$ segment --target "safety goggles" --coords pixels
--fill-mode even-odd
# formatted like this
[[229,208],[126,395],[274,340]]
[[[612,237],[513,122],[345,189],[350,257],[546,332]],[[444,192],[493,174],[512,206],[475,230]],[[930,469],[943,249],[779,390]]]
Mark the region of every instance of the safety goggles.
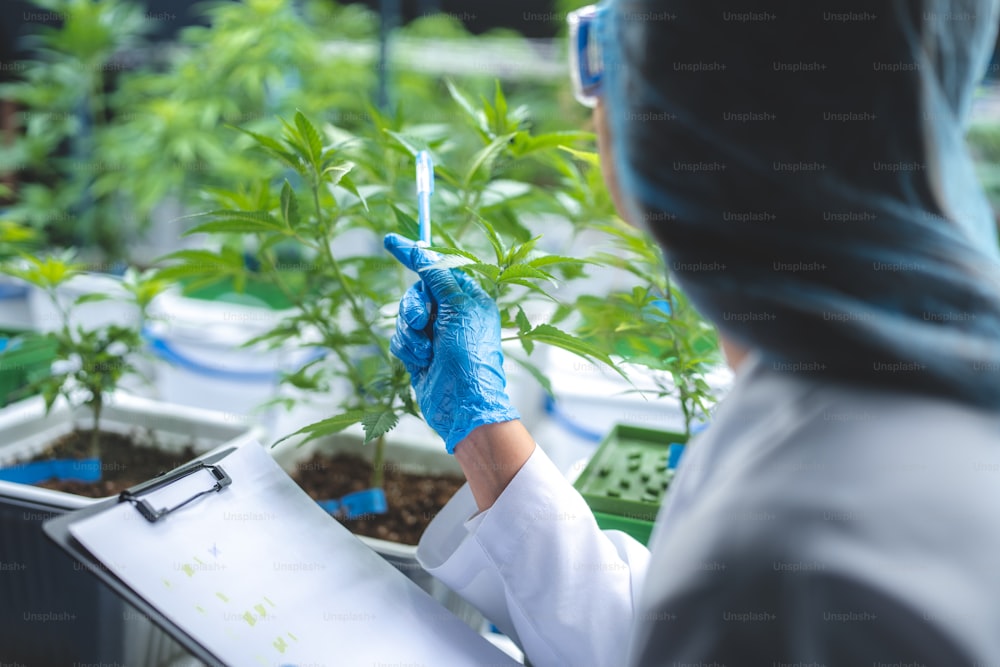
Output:
[[604,12],[604,6],[590,5],[569,13],[567,19],[569,30],[569,47],[570,73],[575,96],[580,103],[591,108],[595,107],[600,93],[601,83],[604,67],[602,51],[597,30],[597,22]]

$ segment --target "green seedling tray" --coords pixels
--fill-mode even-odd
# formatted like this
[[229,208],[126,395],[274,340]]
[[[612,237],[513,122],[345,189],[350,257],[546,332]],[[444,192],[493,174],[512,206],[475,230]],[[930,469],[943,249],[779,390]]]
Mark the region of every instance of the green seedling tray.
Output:
[[[182,289],[183,294],[188,297],[201,300],[226,302],[264,307],[274,310],[281,310],[291,308],[294,304],[281,290],[278,286],[273,284],[251,279],[247,280],[241,291],[237,289],[231,276],[208,285],[194,286],[187,284]],[[299,288],[304,281],[304,277],[300,280],[289,280],[295,288]]]
[[670,443],[685,444],[687,439],[683,434],[620,424],[616,424],[605,438],[574,484],[593,512],[601,528],[622,530],[643,543],[647,542],[663,498],[673,476],[673,471],[667,469]]
[[16,394],[29,384],[47,375],[56,355],[56,342],[50,338],[21,337],[26,333],[0,330],[0,339],[6,340],[7,344],[0,353],[0,408],[21,397]]

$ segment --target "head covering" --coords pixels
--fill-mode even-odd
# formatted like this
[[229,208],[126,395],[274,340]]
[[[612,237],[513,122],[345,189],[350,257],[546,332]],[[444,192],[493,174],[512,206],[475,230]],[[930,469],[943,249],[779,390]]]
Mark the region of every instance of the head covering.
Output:
[[743,2],[706,1],[609,0],[598,28],[605,59],[603,99],[611,126],[616,172],[633,221],[649,229],[663,246],[670,271],[698,309],[730,338],[760,352],[776,371],[816,373],[834,379],[927,391],[986,406],[1000,406],[1000,268],[993,215],[979,187],[962,137],[974,90],[993,48],[999,3],[961,0],[890,0],[855,3],[765,1],[748,10]]

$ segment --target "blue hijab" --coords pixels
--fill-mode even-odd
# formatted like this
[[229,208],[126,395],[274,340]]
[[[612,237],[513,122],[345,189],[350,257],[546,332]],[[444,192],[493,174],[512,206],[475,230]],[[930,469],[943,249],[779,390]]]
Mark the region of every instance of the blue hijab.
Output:
[[605,62],[604,99],[613,137],[617,174],[633,220],[651,231],[664,248],[671,272],[699,310],[730,338],[762,353],[775,370],[818,374],[836,380],[929,392],[984,406],[1000,407],[1000,267],[994,218],[977,182],[962,136],[973,93],[992,52],[998,13],[998,1],[888,0],[857,3],[863,10],[833,9],[831,2],[764,1],[747,10],[743,2],[610,0],[599,27]]

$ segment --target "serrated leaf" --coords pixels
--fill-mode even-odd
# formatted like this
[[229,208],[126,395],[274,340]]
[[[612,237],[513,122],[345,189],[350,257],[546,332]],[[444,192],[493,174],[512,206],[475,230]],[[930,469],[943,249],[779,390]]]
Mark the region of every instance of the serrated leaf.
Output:
[[365,434],[365,444],[380,437],[394,428],[398,422],[399,417],[393,410],[384,410],[377,412],[366,412],[362,420],[362,424]]
[[278,141],[268,136],[253,132],[237,126],[227,126],[249,136],[259,143],[259,145],[265,148],[278,152],[285,152],[285,147]]
[[462,179],[465,186],[469,187],[480,170],[485,168],[489,172],[493,162],[497,157],[508,145],[514,134],[506,134],[497,137],[477,152],[470,162]]
[[228,233],[241,234],[267,232],[284,232],[288,229],[282,222],[276,219],[268,211],[242,211],[221,210],[202,214],[203,217],[211,217],[216,219],[195,226],[185,231],[182,235],[187,236],[199,233]]
[[574,131],[561,131],[532,136],[525,132],[518,133],[511,145],[511,152],[518,157],[522,157],[540,151],[561,148],[570,148],[570,144],[581,142],[592,142],[596,139],[593,133]]
[[350,410],[340,415],[308,425],[276,441],[272,446],[275,446],[293,437],[300,435],[308,436],[299,444],[303,444],[318,438],[338,433],[355,424],[361,423],[366,413],[360,410]]
[[541,238],[541,235],[533,237],[524,243],[510,248],[504,260],[504,264],[509,265],[513,265],[521,263],[535,247]]
[[300,136],[303,140],[307,149],[313,165],[318,166],[322,158],[323,151],[321,138],[315,127],[301,111],[297,111],[295,115],[294,120]]
[[339,179],[339,185],[358,198],[367,213],[369,210],[367,200],[357,187],[353,180],[346,174]]
[[539,294],[540,295],[554,301],[556,299],[546,292],[539,286],[535,283],[527,279],[515,278],[511,278],[503,281],[503,284],[508,285],[519,285]]
[[391,137],[403,148],[413,156],[415,157],[421,148],[412,143],[411,139],[395,131],[386,129],[385,133]]
[[495,83],[494,106],[496,113],[498,129],[506,129],[508,113],[508,106],[499,79],[495,79]]
[[476,220],[486,233],[488,239],[494,251],[497,263],[502,263],[506,254],[502,242],[493,225],[485,219],[477,215]]
[[555,283],[555,278],[550,273],[525,264],[515,264],[502,270],[499,275],[497,281],[501,283],[516,280],[543,280]]
[[419,239],[419,224],[413,217],[407,214],[394,205],[390,205],[395,216],[400,229],[400,233],[405,237],[411,239]]
[[578,150],[564,146],[559,146],[558,148],[590,166],[598,168],[600,167],[600,158],[598,153],[591,151],[584,151]]
[[234,129],[252,137],[260,146],[264,151],[299,173],[303,173],[303,166],[300,160],[294,154],[287,151],[285,147],[278,141],[264,135],[258,134],[242,128],[236,127]]
[[557,255],[546,255],[526,261],[525,265],[537,268],[559,264],[593,264],[594,262],[583,259]]
[[325,177],[328,174],[332,174],[328,181],[329,186],[337,186],[346,175],[352,171],[355,165],[352,163],[348,162],[343,164],[327,166],[322,172],[321,176]]
[[432,246],[428,249],[443,255],[461,257],[469,261],[467,262],[457,263],[452,266],[461,266],[470,262],[475,263],[484,263],[481,259],[474,254],[468,251],[453,247]]
[[548,324],[539,324],[526,335],[536,342],[548,344],[565,350],[589,360],[596,359],[602,362],[614,370],[624,378],[628,379],[626,374],[620,369],[606,353],[594,345]]
[[281,193],[280,198],[282,217],[286,225],[291,228],[296,228],[301,222],[299,203],[296,195],[289,182],[285,179]]
[[446,85],[450,95],[465,113],[473,123],[475,128],[481,132],[484,136],[489,136],[489,128],[485,123],[480,113],[469,101],[465,96],[450,80],[446,80]]
[[463,263],[462,268],[471,270],[481,274],[494,283],[496,283],[500,270],[498,266],[482,263]]
[[202,250],[188,250],[176,251],[158,259],[157,262],[176,261],[180,263],[168,266],[157,271],[156,276],[157,280],[172,281],[187,276],[208,274],[215,279],[224,274],[241,275],[246,271],[243,257],[237,252],[225,248],[217,252]]
[[[515,320],[519,329],[519,333],[525,333],[531,330],[532,324],[520,306],[518,305]],[[527,350],[530,355],[531,350]]]

